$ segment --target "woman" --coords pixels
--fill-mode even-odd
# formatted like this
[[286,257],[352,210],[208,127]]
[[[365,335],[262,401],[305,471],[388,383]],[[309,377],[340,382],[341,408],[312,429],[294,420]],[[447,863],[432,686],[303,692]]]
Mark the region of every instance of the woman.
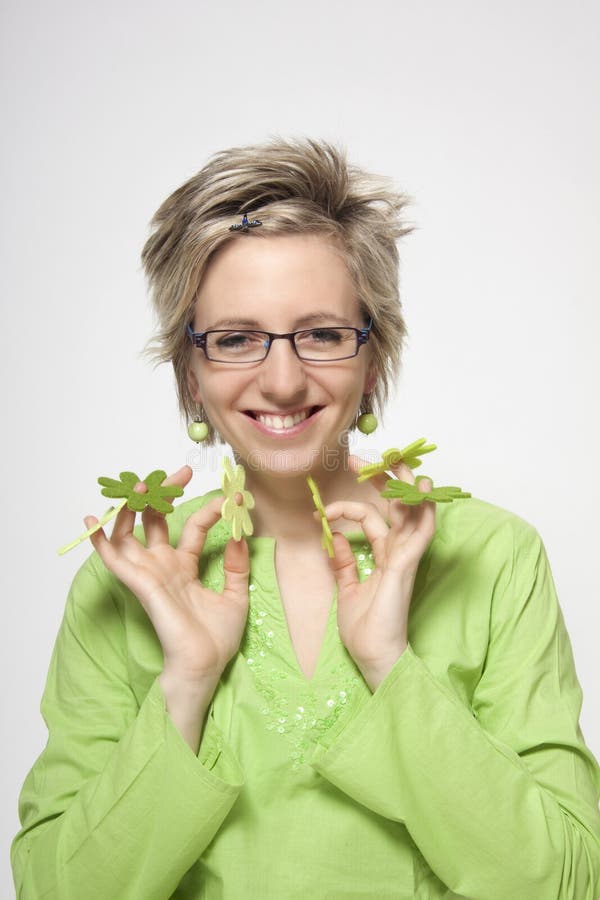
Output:
[[[406,231],[399,218],[406,201],[382,180],[348,166],[340,153],[323,142],[278,142],[220,153],[160,207],[143,258],[161,326],[156,353],[174,365],[182,410],[232,447],[254,498],[253,536],[235,541],[221,514],[221,492],[181,503],[167,519],[147,507],[137,530],[127,506],[118,514],[110,540],[100,528],[91,538],[96,552],[76,575],[53,656],[42,707],[49,729],[49,743],[28,777],[21,796],[22,829],[12,848],[16,884],[22,898],[151,900],[161,898],[435,898],[457,896],[486,900],[597,899],[600,888],[599,773],[577,725],[581,695],[545,552],[537,532],[520,518],[479,500],[410,506],[381,497],[386,475],[358,482],[346,439],[359,414],[379,408],[397,371],[405,331],[397,295],[397,239]],[[309,473],[319,486],[335,537],[331,562],[321,546],[321,524],[305,479]],[[192,471],[186,466],[164,483],[187,486]],[[415,481],[402,462],[393,473],[402,480]]]

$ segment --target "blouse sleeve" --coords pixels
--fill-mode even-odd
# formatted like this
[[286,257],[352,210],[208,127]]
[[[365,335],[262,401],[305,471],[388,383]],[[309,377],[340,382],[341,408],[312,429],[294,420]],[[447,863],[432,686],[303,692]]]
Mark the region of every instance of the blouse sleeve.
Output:
[[22,826],[12,845],[11,855],[18,900],[108,900],[166,900],[214,836],[242,788],[242,770],[209,714],[197,757],[171,722],[157,677],[141,703],[137,701],[130,684],[121,615],[111,593],[112,578],[94,553],[75,577],[53,653],[42,703],[42,712],[49,734],[47,745],[25,780],[18,807]]
[[475,900],[597,900],[600,896],[600,817],[598,811],[600,781],[597,763],[586,746],[578,726],[582,697],[545,550],[537,532],[528,525],[526,539],[514,551],[513,575],[506,590],[492,600],[487,656],[469,709],[448,686],[437,680],[410,644],[379,687],[323,737],[311,761],[315,769],[347,795],[384,817],[404,824],[432,871],[456,894]]

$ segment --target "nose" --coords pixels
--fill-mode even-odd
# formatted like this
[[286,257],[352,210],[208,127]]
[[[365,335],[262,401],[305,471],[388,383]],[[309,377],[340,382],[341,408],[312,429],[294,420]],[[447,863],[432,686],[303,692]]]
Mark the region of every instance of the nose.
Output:
[[258,373],[257,380],[262,393],[272,401],[288,407],[302,399],[306,389],[306,372],[304,364],[297,355],[290,341],[279,339],[272,342],[267,356],[261,365]]

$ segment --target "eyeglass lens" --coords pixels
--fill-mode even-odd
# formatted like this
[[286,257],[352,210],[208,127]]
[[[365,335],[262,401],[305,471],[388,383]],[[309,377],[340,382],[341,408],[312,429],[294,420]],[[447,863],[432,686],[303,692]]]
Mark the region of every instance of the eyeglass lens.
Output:
[[[357,350],[357,335],[354,328],[338,327],[305,330],[295,333],[293,338],[296,350],[300,358],[313,361],[342,359],[355,355]],[[267,332],[241,330],[237,331],[223,331],[207,331],[206,338],[207,355],[211,360],[229,362],[247,362],[260,361],[266,357],[269,346],[269,336]]]

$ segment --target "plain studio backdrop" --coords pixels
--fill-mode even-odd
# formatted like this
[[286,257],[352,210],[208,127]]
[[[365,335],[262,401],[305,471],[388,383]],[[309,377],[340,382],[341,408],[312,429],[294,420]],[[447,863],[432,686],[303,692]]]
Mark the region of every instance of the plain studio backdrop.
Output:
[[600,754],[600,694],[596,645],[599,631],[597,513],[600,148],[600,16],[597,3],[531,0],[428,2],[239,2],[13,2],[2,11],[2,118],[5,134],[2,170],[2,450],[5,481],[3,619],[2,897],[15,896],[7,861],[9,842],[17,830],[17,792],[47,736],[38,705],[70,581],[90,549],[86,544],[59,558],[56,549],[83,531],[82,516],[106,510],[95,478],[128,469],[173,471],[189,460],[196,470],[187,497],[218,485],[222,450],[196,455],[177,413],[172,374],[165,366],[154,371],[139,355],[154,326],[138,259],[149,220],[161,201],[219,149],[263,140],[273,135],[322,137],[346,146],[350,160],[389,177],[415,199],[409,214],[417,229],[401,246],[403,303],[410,334],[400,382],[382,429],[354,445],[369,454],[425,436],[439,445],[421,469],[440,484],[454,484],[525,518],[538,529],[547,549],[584,693],[582,730],[595,754]]

